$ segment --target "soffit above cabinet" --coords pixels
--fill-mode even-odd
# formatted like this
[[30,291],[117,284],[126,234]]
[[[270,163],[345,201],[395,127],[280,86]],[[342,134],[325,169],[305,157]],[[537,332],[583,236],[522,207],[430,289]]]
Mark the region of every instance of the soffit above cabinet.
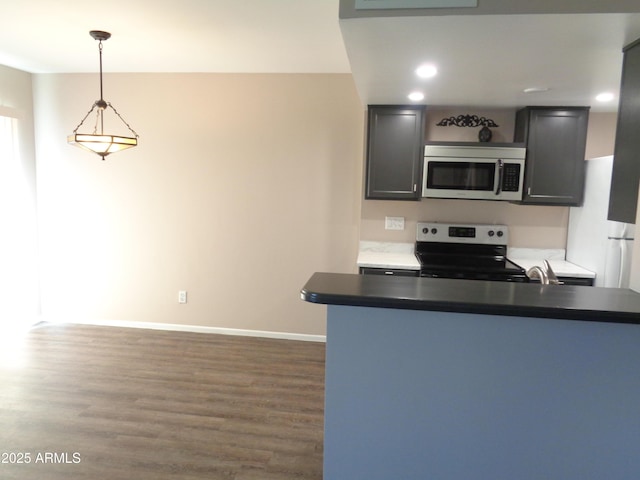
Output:
[[541,14],[616,13],[640,13],[640,6],[636,0],[610,0],[605,2],[599,0],[534,0],[426,0],[340,0],[340,18],[349,18],[393,16],[468,15]]
[[[622,47],[640,37],[640,1],[601,2],[573,1],[562,2],[561,11],[556,0],[536,2],[519,0],[511,2],[484,0],[475,8],[456,8],[355,10],[355,0],[342,0],[340,4],[340,26],[356,86],[363,104],[408,104],[407,94],[414,90],[422,90],[425,96],[423,104],[449,106],[518,107],[529,105],[588,105],[595,111],[617,111],[617,100],[607,104],[596,104],[594,97],[604,91],[619,93],[622,62]],[[435,63],[439,71],[437,76],[427,80],[419,79],[413,72],[422,63]],[[533,87],[545,87],[548,91],[527,93],[523,90]],[[570,11],[582,12],[574,14],[563,14]]]

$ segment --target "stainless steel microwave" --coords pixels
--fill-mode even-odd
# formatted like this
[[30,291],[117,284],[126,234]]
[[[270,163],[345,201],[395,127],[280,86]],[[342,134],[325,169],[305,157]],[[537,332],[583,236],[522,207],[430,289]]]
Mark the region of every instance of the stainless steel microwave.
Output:
[[449,144],[425,145],[422,197],[517,201],[522,200],[523,183],[525,166],[526,148],[517,146],[463,145],[452,143]]

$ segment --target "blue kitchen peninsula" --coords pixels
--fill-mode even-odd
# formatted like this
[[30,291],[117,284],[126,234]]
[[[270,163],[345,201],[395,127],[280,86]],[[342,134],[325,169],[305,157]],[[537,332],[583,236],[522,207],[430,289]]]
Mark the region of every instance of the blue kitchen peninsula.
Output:
[[327,332],[324,471],[324,480],[353,479],[489,479],[636,480],[640,466],[640,294],[624,289],[402,277],[315,273],[303,288],[300,296],[310,303],[327,304]]

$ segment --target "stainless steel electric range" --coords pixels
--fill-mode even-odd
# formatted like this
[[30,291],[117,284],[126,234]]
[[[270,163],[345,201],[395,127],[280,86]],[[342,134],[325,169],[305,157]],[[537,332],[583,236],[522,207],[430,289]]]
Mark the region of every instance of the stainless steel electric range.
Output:
[[456,224],[418,222],[415,253],[421,265],[420,277],[471,279],[518,282],[529,282],[525,269],[507,259],[508,227],[503,225]]

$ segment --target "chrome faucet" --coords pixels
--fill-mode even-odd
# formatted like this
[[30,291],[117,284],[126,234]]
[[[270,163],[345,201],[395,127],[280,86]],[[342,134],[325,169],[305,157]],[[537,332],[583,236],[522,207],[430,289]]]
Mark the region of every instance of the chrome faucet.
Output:
[[553,284],[560,285],[564,283],[558,280],[558,278],[547,260],[543,260],[543,268],[548,278],[548,280],[549,284]]
[[537,266],[533,266],[527,270],[526,275],[531,279],[535,279],[535,278],[539,279],[542,285],[549,285],[549,279],[547,274],[541,267]]
[[547,260],[543,260],[543,267],[538,266],[534,266],[528,269],[526,273],[530,279],[539,279],[542,285],[546,285],[551,284],[560,285],[564,284],[558,278]]

